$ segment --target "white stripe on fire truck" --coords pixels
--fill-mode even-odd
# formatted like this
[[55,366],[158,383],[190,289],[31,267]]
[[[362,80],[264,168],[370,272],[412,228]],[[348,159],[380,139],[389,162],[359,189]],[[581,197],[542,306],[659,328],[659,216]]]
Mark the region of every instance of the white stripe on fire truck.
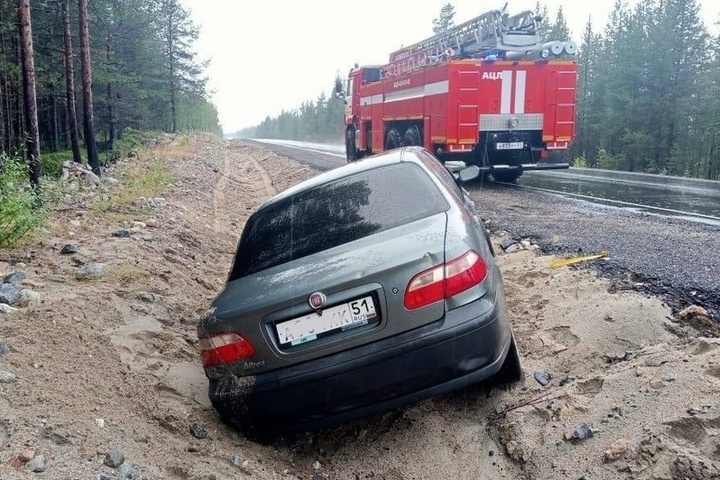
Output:
[[502,73],[501,100],[500,111],[501,114],[507,114],[511,113],[512,82],[513,71],[509,70],[503,70]]
[[515,87],[515,114],[523,114],[525,105],[526,80],[526,76],[527,72],[522,70],[517,72]]
[[379,94],[365,97],[361,97],[360,102],[362,106],[393,102],[442,94],[449,92],[449,80],[429,84],[422,86],[391,92],[385,95]]
[[381,94],[376,94],[378,95],[374,95],[366,97],[361,97],[360,101],[360,105],[364,106],[367,105],[379,104],[383,102],[383,95]]

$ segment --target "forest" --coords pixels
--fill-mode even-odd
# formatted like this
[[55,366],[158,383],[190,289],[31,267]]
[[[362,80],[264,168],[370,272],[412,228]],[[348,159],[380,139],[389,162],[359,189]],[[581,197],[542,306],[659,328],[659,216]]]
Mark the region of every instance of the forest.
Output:
[[[198,58],[192,47],[199,33],[187,10],[176,0],[0,0],[0,150],[5,157],[13,157],[25,153],[33,122],[25,114],[32,101],[25,86],[34,88],[40,157],[57,152],[69,152],[70,159],[79,154],[78,142],[87,147],[82,155],[93,157],[96,148],[103,159],[112,159],[116,149],[116,143],[127,130],[176,132],[190,130],[220,131],[216,109],[208,99],[205,63]],[[95,163],[94,158],[81,158]]]
[[[576,137],[565,159],[578,166],[694,177],[720,180],[720,34],[712,35],[700,16],[700,6],[698,0],[639,0],[630,7],[626,1],[616,0],[606,25],[596,25],[589,19],[585,26],[569,28],[562,7],[552,14],[539,1],[535,11],[546,20],[540,25],[543,38],[550,40],[576,40],[579,45],[577,59],[579,71],[577,101]],[[321,94],[316,100],[305,101],[298,109],[289,109],[237,134],[237,136],[343,142],[343,100],[332,95]],[[454,7],[447,3],[432,23],[434,33],[454,25]],[[335,83],[344,81],[338,76]]]
[[210,102],[205,73],[206,62],[199,59],[193,48],[199,32],[187,10],[176,0],[0,0],[0,247],[14,244],[43,222],[46,204],[42,184],[59,176],[63,162],[70,161],[88,165],[96,176],[103,176],[102,167],[129,153],[136,144],[163,132],[208,131],[222,135],[215,106]]

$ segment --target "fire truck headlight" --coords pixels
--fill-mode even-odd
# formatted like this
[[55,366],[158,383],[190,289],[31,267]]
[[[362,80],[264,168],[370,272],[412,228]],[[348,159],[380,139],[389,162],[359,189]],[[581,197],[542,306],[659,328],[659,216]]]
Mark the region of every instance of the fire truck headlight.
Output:
[[550,55],[550,50],[548,49],[542,49],[540,53],[540,54],[543,59],[547,59]]
[[519,119],[515,117],[511,117],[513,118],[508,119],[508,127],[512,129],[517,128],[519,125]]

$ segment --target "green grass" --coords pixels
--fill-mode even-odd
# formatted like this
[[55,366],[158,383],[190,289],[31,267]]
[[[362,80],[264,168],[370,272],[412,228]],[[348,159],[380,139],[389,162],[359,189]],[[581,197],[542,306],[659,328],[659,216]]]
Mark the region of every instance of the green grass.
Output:
[[46,211],[40,204],[36,195],[29,185],[27,166],[16,159],[10,158],[4,155],[0,155],[0,248],[15,246],[25,238],[28,234],[46,223]]

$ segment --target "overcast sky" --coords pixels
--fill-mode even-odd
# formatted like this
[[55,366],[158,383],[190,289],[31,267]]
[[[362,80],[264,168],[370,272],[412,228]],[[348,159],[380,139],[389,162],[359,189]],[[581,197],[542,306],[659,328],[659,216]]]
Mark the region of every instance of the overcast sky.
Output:
[[[391,51],[431,35],[432,21],[447,0],[366,0],[350,2],[331,0],[181,0],[190,10],[202,33],[196,49],[202,58],[211,60],[208,74],[223,128],[226,133],[257,124],[268,115],[272,116],[284,109],[297,108],[303,100],[316,98],[322,92],[330,93],[336,72],[344,77],[355,62],[362,64],[385,63]],[[597,31],[603,29],[615,0],[545,0],[552,20],[561,4],[574,38],[577,42],[590,16]],[[455,0],[456,23],[461,23],[491,9],[501,9],[506,0]],[[703,18],[708,26],[713,26],[719,18],[720,0],[703,0],[702,7]],[[535,7],[536,0],[509,0],[510,15]]]

